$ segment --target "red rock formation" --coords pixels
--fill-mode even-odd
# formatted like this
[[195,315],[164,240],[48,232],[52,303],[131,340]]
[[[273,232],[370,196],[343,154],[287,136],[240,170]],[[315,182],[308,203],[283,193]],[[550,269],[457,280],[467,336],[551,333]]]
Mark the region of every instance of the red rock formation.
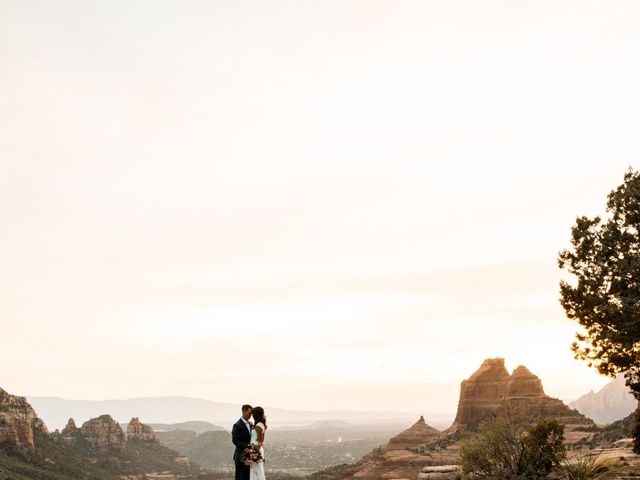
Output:
[[62,434],[72,434],[79,430],[78,429],[73,418],[69,418],[69,419],[66,425],[63,429],[61,433]]
[[439,438],[442,433],[427,424],[422,416],[419,420],[408,429],[395,436],[387,443],[375,449],[360,462],[341,477],[347,479],[369,480],[390,479],[415,479],[424,466],[431,462],[431,458],[417,452],[419,448]]
[[24,397],[11,395],[2,389],[0,389],[0,445],[5,444],[12,445],[22,450],[34,448],[36,432],[41,432],[48,435],[46,427],[34,410]]
[[67,443],[71,443],[77,441],[81,436],[80,429],[77,427],[73,418],[69,418],[68,422],[61,432],[60,432],[58,437]]
[[566,425],[566,437],[569,442],[574,442],[589,435],[583,427],[593,425],[591,421],[582,415],[566,406],[561,400],[550,397],[545,394],[541,380],[524,366],[518,366],[510,376],[504,366],[504,359],[499,358],[485,360],[479,369],[469,379],[462,381],[458,411],[454,424],[447,432],[452,432],[461,426],[473,426],[492,413],[506,412],[524,417],[539,417],[544,416],[556,418]]
[[[504,400],[501,406],[502,409],[508,409],[512,412],[522,416],[550,416],[555,417],[562,421],[577,420],[582,416],[573,411],[560,400],[547,396],[543,389],[541,380],[524,366],[519,366],[514,371],[507,383],[507,392]],[[588,422],[578,422],[581,423],[590,423]]]
[[140,422],[138,417],[133,417],[129,423],[127,427],[126,436],[127,440],[133,438],[153,443],[159,443],[153,430],[151,427]]
[[383,451],[400,450],[414,448],[418,448],[436,439],[441,433],[441,432],[426,424],[423,415],[413,426],[390,439],[389,442],[381,447]]
[[542,397],[546,396],[540,379],[529,371],[525,366],[518,366],[510,376],[506,385],[506,399],[519,398]]
[[100,452],[114,453],[122,455],[126,454],[126,442],[125,435],[118,423],[109,415],[102,415],[84,422],[80,429],[80,434],[93,450]]
[[461,383],[460,396],[457,413],[454,424],[459,425],[473,425],[497,409],[506,395],[507,384],[510,378],[509,374],[505,366],[503,358],[486,359],[477,371]]

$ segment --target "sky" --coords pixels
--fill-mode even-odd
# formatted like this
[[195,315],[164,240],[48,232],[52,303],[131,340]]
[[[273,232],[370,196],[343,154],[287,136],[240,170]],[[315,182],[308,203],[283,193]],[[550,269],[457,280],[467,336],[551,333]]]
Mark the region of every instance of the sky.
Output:
[[603,214],[607,192],[619,185],[628,166],[638,168],[640,155],[640,31],[636,28],[640,5],[633,1],[257,1],[68,1],[0,0],[0,386],[13,394],[99,400],[145,396],[178,395],[295,409],[334,409],[454,412],[460,384],[487,358],[504,357],[510,370],[522,363],[541,378],[549,394],[569,401],[609,381],[574,359],[569,348],[577,326],[566,318],[559,302],[557,253],[568,246],[575,216]]

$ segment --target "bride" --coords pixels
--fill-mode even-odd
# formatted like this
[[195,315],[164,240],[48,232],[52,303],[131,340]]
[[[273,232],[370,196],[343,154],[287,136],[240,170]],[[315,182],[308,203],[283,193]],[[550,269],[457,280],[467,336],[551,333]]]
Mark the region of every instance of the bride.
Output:
[[251,439],[250,441],[251,445],[258,449],[262,455],[262,459],[252,464],[250,468],[250,480],[265,480],[264,459],[264,447],[263,449],[265,433],[267,428],[265,415],[262,407],[256,406],[258,407],[253,408],[252,413],[254,421],[254,427],[251,432]]

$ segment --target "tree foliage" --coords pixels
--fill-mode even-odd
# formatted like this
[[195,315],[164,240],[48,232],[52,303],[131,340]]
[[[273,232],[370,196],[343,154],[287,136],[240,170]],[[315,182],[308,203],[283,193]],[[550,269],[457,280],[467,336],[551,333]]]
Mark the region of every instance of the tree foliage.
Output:
[[604,374],[611,376],[624,373],[634,391],[640,394],[640,188],[640,173],[629,170],[625,175],[625,182],[608,195],[607,208],[610,217],[606,222],[599,218],[578,217],[572,229],[572,249],[560,251],[558,262],[561,269],[566,269],[578,281],[573,285],[564,281],[560,281],[561,303],[568,317],[577,321],[585,331],[576,335],[577,341],[572,346],[577,358],[585,360]]
[[630,168],[625,174],[623,183],[608,194],[606,206],[608,218],[582,216],[577,218],[571,232],[571,248],[559,252],[558,265],[572,275],[573,282],[560,281],[560,301],[568,317],[578,322],[582,329],[576,336],[572,349],[577,359],[585,360],[602,374],[613,376],[623,372],[628,385],[636,396],[640,399],[640,174]]

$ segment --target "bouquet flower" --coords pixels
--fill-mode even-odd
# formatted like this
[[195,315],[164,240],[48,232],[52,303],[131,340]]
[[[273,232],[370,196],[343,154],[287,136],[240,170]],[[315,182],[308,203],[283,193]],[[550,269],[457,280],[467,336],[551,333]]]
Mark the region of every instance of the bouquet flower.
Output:
[[255,463],[263,459],[263,458],[259,450],[257,450],[251,447],[247,447],[249,448],[245,448],[240,457],[240,461],[245,465],[250,466]]

